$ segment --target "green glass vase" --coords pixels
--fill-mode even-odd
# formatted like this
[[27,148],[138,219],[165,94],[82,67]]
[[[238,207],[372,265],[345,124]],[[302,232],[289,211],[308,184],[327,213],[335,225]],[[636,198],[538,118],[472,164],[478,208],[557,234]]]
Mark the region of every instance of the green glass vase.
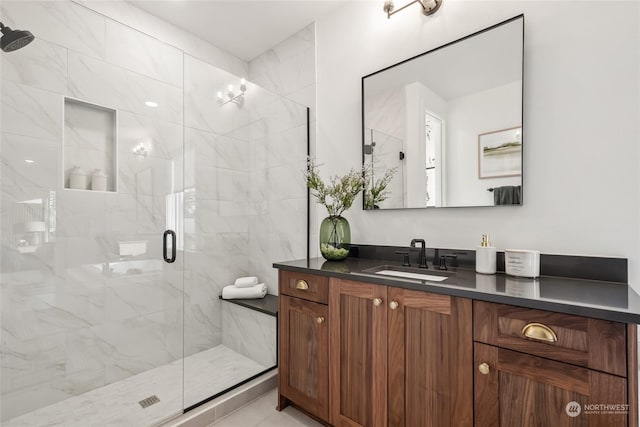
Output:
[[320,226],[320,234],[319,238],[320,244],[320,251],[323,257],[328,260],[333,261],[343,260],[348,257],[351,239],[350,232],[350,227],[348,222],[343,216],[327,216],[322,222]]

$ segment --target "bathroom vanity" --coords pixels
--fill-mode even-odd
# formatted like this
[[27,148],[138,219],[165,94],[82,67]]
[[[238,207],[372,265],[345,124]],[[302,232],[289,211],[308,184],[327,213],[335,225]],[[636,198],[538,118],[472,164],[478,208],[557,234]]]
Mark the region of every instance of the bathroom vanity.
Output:
[[274,264],[279,270],[279,410],[292,403],[328,425],[343,426],[571,426],[638,426],[637,325],[640,321],[640,298],[627,284],[614,281],[542,276],[537,280],[517,279],[500,274],[488,276],[463,267],[441,272],[432,268],[422,273],[446,279],[426,280],[389,275],[395,271],[420,273],[385,260],[350,258],[343,262],[327,262],[322,259],[301,260]]

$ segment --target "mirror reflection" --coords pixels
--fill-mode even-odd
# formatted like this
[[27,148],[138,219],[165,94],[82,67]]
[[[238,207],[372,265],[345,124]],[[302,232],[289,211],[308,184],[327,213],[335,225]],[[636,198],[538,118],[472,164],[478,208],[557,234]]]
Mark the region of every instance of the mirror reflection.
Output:
[[363,165],[370,170],[365,190],[364,209],[380,209],[522,205],[522,145],[523,141],[522,114],[523,43],[524,19],[522,15],[364,77],[363,78]]

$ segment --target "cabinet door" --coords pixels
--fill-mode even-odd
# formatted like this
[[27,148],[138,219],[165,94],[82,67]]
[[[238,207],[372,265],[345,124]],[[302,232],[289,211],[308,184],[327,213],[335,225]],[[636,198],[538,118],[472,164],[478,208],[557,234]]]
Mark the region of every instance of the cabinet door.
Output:
[[473,380],[472,301],[467,299],[389,287],[388,343],[389,348],[389,426],[401,426],[454,426],[458,427],[471,426],[473,422]]
[[[492,426],[510,427],[515,426],[529,427],[548,426],[560,427],[575,426],[599,427],[610,426],[627,426],[627,416],[624,406],[627,402],[625,378],[505,349],[475,342],[474,353],[475,371],[475,425],[479,427]],[[621,406],[605,408],[593,405],[621,405]]]
[[345,280],[331,279],[329,295],[330,319],[331,325],[330,344],[331,352],[330,383],[331,423],[336,426],[361,426],[372,427],[385,426],[387,422],[387,310],[386,306],[387,288],[383,286]]
[[288,296],[280,296],[279,327],[280,350],[279,379],[279,393],[310,413],[324,420],[328,420],[328,359],[329,355],[328,342],[328,306]]

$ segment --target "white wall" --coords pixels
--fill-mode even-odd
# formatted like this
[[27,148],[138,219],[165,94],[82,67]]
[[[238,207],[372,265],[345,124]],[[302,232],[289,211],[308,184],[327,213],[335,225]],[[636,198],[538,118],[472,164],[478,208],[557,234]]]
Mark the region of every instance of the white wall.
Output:
[[446,182],[447,204],[451,206],[493,206],[493,193],[487,191],[488,188],[510,185],[516,186],[521,184],[521,177],[507,177],[483,179],[478,179],[478,134],[515,127],[521,124],[521,109],[512,107],[520,104],[521,82],[516,82],[451,100],[448,104],[446,158]]
[[545,253],[578,254],[626,257],[630,260],[630,283],[640,290],[640,185],[638,136],[639,126],[639,2],[627,2],[576,2],[462,1],[448,0],[435,17],[423,18],[416,7],[411,7],[387,20],[379,1],[353,3],[317,22],[317,58],[318,158],[331,173],[344,173],[361,162],[360,81],[362,76],[409,57],[521,13],[525,13],[524,207],[514,207],[362,212],[358,200],[345,215],[352,225],[352,241],[361,243],[407,245],[412,237],[425,237],[429,246],[468,248],[476,246],[482,233],[490,233],[493,241],[499,248],[514,247],[538,249]]
[[405,86],[406,117],[407,117],[405,124],[407,138],[405,146],[406,150],[405,164],[406,168],[405,183],[406,196],[405,201],[405,206],[412,206],[416,207],[421,206],[426,207],[426,178],[425,171],[426,147],[425,110],[427,105],[423,96],[427,91],[422,83],[416,82]]

